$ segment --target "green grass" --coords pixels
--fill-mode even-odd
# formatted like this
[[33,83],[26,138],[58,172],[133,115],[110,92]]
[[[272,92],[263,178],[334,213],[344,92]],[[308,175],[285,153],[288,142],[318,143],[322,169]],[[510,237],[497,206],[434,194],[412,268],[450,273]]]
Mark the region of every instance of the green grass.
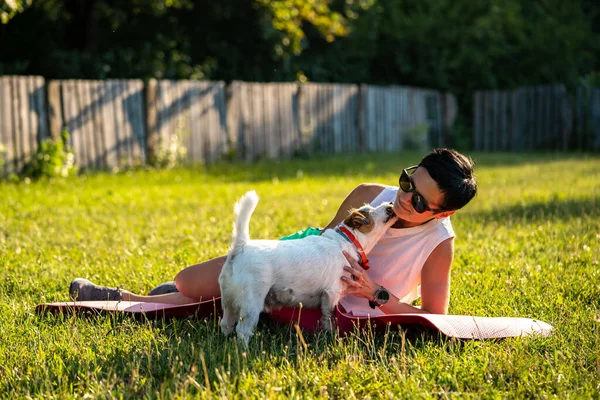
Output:
[[396,183],[400,168],[417,163],[422,154],[406,153],[247,165],[220,165],[205,169],[89,175],[63,181],[0,185],[0,397],[5,398],[45,397],[154,398],[218,397],[225,398],[600,398],[600,158],[588,155],[475,155],[480,191],[472,203],[451,218],[457,235],[450,312],[457,315],[533,317],[554,325],[555,333],[549,338],[535,337],[482,342],[420,337],[405,339],[401,333],[376,334],[357,333],[344,337],[306,333],[307,349],[302,348],[295,332],[262,321],[248,351],[238,348],[235,339],[223,339],[214,320],[171,320],[139,321],[118,317],[37,316],[32,309],[37,303],[66,300],[69,281],[78,276],[144,293],[157,284],[171,279],[182,267],[224,254],[229,242],[233,202],[248,189],[256,189],[261,199],[250,226],[254,238],[276,238],[308,226],[322,226],[328,223],[344,196],[359,182]]

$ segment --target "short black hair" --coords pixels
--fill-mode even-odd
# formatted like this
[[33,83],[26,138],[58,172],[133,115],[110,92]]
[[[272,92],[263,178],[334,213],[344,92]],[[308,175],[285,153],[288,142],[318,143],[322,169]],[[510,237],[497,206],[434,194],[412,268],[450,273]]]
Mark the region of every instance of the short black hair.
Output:
[[474,163],[472,159],[463,155],[453,149],[441,148],[437,148],[423,158],[419,166],[424,167],[432,178],[437,184],[443,195],[444,201],[439,206],[446,210],[458,210],[467,204],[477,194],[477,185],[473,171]]

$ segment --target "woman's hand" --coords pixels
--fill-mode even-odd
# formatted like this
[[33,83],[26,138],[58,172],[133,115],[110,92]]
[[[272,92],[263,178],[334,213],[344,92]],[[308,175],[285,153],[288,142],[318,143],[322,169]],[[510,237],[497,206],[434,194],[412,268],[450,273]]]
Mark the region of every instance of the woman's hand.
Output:
[[350,273],[352,277],[342,276],[342,281],[348,286],[344,292],[344,295],[350,294],[370,300],[372,300],[376,291],[380,286],[371,280],[367,273],[357,261],[353,259],[344,251],[343,253],[350,265],[344,267],[344,270]]

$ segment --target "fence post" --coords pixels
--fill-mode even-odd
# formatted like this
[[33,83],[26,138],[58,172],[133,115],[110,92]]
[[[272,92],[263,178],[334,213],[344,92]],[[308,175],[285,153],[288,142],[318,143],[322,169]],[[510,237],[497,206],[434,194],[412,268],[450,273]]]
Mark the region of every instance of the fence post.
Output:
[[566,92],[563,87],[560,93],[559,102],[559,108],[560,112],[559,116],[560,126],[559,125],[560,133],[560,137],[562,145],[562,150],[567,151],[571,142],[571,138],[573,127],[574,116],[573,109],[573,98],[570,94]]
[[229,156],[239,158],[239,145],[238,141],[239,133],[239,106],[237,106],[234,88],[235,82],[225,83],[224,88],[224,101],[226,113],[225,114],[225,125],[227,129],[227,137],[229,152]]
[[456,98],[452,93],[447,92],[441,96],[442,102],[442,140],[443,142],[438,145],[445,145],[454,146],[455,140],[454,133],[453,129],[458,110]]
[[357,118],[358,126],[358,146],[359,152],[365,152],[366,145],[366,141],[365,116],[365,105],[367,90],[367,86],[364,84],[360,84],[358,94],[358,120]]
[[521,141],[523,133],[521,128],[522,114],[522,106],[519,101],[520,95],[520,89],[517,89],[510,92],[511,122],[510,120],[511,130],[511,134],[510,141],[508,145],[508,150],[514,151],[515,150],[522,150],[521,145]]
[[296,118],[295,122],[297,127],[296,131],[297,135],[297,141],[298,145],[296,147],[300,153],[305,154],[303,153],[308,152],[307,145],[308,147],[308,140],[305,141],[305,137],[303,129],[306,125],[306,112],[304,108],[305,104],[305,100],[306,92],[304,84],[300,81],[297,85],[294,104],[294,113]]
[[481,91],[477,91],[474,93],[473,110],[473,117],[474,119],[472,136],[473,144],[473,149],[477,151],[481,151],[481,142],[482,120],[482,102],[481,100],[482,96]]
[[590,139],[591,150],[596,151],[600,150],[600,89],[596,88],[591,88],[590,91],[590,125],[591,123],[590,132],[592,136]]
[[157,79],[151,79],[146,82],[145,89],[145,107],[146,111],[145,115],[146,131],[146,146],[147,162],[151,164],[155,161],[156,156],[159,150],[160,141],[157,123],[157,108],[156,104],[157,98]]
[[12,110],[13,106],[12,102],[14,97],[12,93],[12,79],[8,77],[0,77],[0,143],[4,148],[4,154],[1,154],[0,156],[4,157],[3,171],[0,169],[0,176],[3,173],[7,175],[18,172],[15,168],[16,153],[14,125],[12,115]]

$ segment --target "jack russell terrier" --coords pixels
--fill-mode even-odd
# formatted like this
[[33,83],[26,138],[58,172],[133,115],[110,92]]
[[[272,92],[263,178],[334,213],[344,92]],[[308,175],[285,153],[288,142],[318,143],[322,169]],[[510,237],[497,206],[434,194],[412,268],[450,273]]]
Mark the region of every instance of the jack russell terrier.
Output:
[[342,252],[345,251],[368,268],[367,253],[396,219],[391,203],[385,203],[375,208],[367,204],[350,212],[348,217],[336,229],[327,229],[319,236],[310,236],[297,240],[251,240],[249,234],[249,222],[258,202],[256,191],[248,191],[235,205],[234,210],[236,218],[233,225],[232,244],[219,278],[219,282],[222,298],[223,316],[220,324],[223,335],[229,335],[236,325],[238,339],[247,345],[258,322],[260,313],[273,307],[296,306],[300,303],[309,308],[321,307],[323,329],[332,330],[330,318],[333,310],[343,294],[345,286],[341,279],[343,275],[350,276],[343,268],[348,263]]

